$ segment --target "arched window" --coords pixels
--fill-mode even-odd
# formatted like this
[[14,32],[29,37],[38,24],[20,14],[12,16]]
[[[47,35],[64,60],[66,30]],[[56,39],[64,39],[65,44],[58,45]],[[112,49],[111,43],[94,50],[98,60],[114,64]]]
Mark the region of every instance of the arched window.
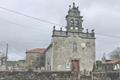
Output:
[[73,27],[69,28],[72,29],[73,29]]
[[75,20],[75,24],[78,25],[79,25],[79,20]]
[[75,27],[76,30],[78,30],[78,27]]
[[72,18],[70,21],[71,26],[75,25],[74,24],[74,20]]

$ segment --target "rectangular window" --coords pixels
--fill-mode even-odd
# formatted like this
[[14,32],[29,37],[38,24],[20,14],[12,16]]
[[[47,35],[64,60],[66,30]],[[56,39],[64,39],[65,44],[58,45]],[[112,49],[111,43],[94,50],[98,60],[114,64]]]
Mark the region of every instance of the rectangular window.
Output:
[[74,42],[73,45],[73,52],[77,52],[77,43]]

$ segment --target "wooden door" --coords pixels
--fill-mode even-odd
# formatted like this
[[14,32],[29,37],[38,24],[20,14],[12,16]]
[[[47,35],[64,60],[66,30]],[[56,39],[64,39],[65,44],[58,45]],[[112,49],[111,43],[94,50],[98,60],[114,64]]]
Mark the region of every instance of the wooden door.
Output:
[[79,71],[79,60],[72,60],[71,70],[74,71]]

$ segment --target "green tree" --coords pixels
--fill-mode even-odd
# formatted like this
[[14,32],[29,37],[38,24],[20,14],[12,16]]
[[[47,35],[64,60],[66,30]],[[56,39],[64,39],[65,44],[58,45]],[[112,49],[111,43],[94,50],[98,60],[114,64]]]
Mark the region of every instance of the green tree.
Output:
[[96,67],[98,68],[102,66],[102,61],[98,60],[96,62]]

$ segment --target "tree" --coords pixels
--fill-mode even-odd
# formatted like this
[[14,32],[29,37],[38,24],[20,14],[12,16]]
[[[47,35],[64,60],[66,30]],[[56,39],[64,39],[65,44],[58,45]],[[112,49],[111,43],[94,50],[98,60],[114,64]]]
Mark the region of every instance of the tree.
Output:
[[118,47],[110,53],[110,58],[113,60],[120,60],[120,47]]
[[98,68],[102,66],[102,61],[98,60],[96,62],[96,67]]

